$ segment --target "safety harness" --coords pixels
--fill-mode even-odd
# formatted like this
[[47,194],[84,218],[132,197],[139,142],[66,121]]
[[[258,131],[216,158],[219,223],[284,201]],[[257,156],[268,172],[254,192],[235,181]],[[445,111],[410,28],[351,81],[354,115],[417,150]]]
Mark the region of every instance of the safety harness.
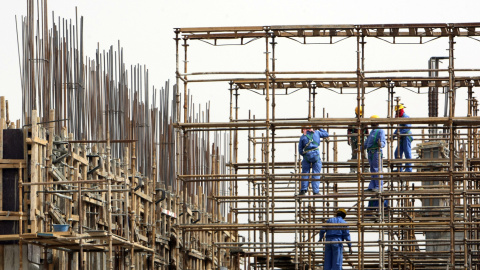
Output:
[[[409,135],[410,136],[403,136],[405,137],[411,142],[413,141],[413,137]],[[405,134],[412,134],[412,133],[410,129],[407,130],[409,131]],[[403,125],[403,127],[407,126],[404,124],[400,124],[401,128]],[[405,116],[401,116],[402,118]]]
[[379,129],[376,129],[374,135],[374,142],[371,147],[368,147],[367,149],[369,157],[369,159],[372,159],[372,157],[371,155],[375,154],[375,150],[380,149],[377,138],[379,131]]
[[[410,135],[409,136],[405,136],[411,143],[413,141],[413,137]],[[412,134],[411,130],[408,130],[407,134]]]
[[[303,155],[304,155],[309,152],[314,151],[319,149],[319,144],[313,140],[313,134],[311,133],[307,133],[306,136],[309,140],[309,141],[305,146],[303,149]],[[311,143],[314,147],[314,148],[307,150],[306,150]]]
[[379,131],[379,129],[376,129],[375,131],[374,138],[374,142],[372,146],[367,148],[368,151],[373,150],[379,149],[379,147],[378,143],[377,138]]

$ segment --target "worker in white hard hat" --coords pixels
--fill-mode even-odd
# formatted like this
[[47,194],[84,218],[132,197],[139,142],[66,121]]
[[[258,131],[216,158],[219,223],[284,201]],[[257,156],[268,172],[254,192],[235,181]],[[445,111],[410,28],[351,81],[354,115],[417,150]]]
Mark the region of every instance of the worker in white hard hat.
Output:
[[[410,129],[411,124],[407,123],[403,124],[398,125],[402,128],[395,130],[394,135],[400,134],[399,143],[395,151],[394,155],[396,159],[402,159],[404,155],[406,159],[412,159],[411,148],[411,143],[413,140],[412,133]],[[405,107],[403,103],[395,106],[396,118],[410,118],[404,111]],[[412,168],[411,163],[406,163],[404,172],[412,172]],[[402,167],[397,171],[403,171]]]
[[[359,143],[358,138],[358,133],[359,131],[356,126],[353,125],[348,127],[347,134],[347,139],[348,143],[351,147],[352,153],[351,158],[352,160],[356,160],[358,156],[357,154],[359,149],[358,148]],[[355,114],[357,119],[359,115],[361,116],[363,115],[362,108],[360,107],[355,107]],[[368,129],[364,127],[363,131],[364,139],[363,139],[365,142],[366,136],[368,136]],[[356,171],[356,166],[352,166],[350,169],[350,173],[355,173]]]
[[[343,261],[343,243],[326,243],[324,250],[324,263],[323,270],[341,270]],[[349,253],[352,254],[352,247],[350,235],[348,228],[345,226],[340,226],[336,227],[327,227],[323,228],[320,232],[320,243],[324,237],[326,241],[331,242],[339,242],[348,241]],[[341,208],[336,211],[336,217],[328,219],[326,223],[333,224],[337,223],[342,224],[346,223],[345,219],[347,214],[347,210]]]

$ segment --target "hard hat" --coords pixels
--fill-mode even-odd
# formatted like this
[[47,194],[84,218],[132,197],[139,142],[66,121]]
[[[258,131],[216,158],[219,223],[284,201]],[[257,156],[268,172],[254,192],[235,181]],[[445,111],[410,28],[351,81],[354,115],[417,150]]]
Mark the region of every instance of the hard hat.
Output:
[[403,103],[400,104],[395,106],[395,111],[396,111],[406,108]]
[[355,113],[358,115],[362,115],[363,113],[362,108],[360,107],[356,107],[355,109]]
[[339,212],[340,212],[345,214],[346,216],[347,212],[344,208],[341,208],[336,211]]
[[373,115],[369,118],[379,118],[379,116],[377,115]]

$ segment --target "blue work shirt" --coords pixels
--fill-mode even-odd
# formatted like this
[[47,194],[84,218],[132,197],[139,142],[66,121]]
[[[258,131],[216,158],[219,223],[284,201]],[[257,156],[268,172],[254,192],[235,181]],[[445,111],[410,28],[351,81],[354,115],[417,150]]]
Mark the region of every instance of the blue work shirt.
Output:
[[[320,233],[320,242],[323,238],[325,234],[325,237],[326,241],[351,241],[350,235],[349,231],[346,226],[342,226],[342,228],[345,227],[345,229],[341,229],[336,227],[329,227],[332,229],[328,229],[326,228],[321,230]],[[343,219],[342,217],[338,216],[337,217],[331,218],[325,223],[346,223]],[[350,243],[348,243],[348,246],[350,247],[353,245]]]
[[[328,132],[322,129],[318,129],[320,130],[315,130],[314,132],[308,131],[306,135],[302,135],[299,142],[298,147],[299,154],[303,156],[305,158],[310,162],[316,162],[320,160],[320,153],[318,149],[319,145],[320,145],[321,139],[329,136]],[[312,136],[313,142],[309,143],[310,139],[307,136],[307,135]]]
[[[382,148],[386,145],[385,131],[382,129],[377,129],[379,128],[375,129],[372,129],[364,144],[364,149],[371,150],[375,149]],[[380,145],[378,145],[378,141],[380,138]]]
[[[395,130],[394,134],[398,134],[397,133],[399,130],[400,134],[409,134],[411,133],[411,129],[410,131],[411,124],[407,123],[408,124],[399,124],[400,127],[405,127]],[[404,114],[400,117],[403,118],[410,118],[406,113],[402,113]]]

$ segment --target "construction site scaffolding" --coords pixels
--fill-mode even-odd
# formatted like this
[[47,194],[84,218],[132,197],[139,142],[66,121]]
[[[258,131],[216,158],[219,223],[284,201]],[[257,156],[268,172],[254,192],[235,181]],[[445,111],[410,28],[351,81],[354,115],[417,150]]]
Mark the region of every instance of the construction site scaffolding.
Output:
[[[205,269],[211,269],[231,263],[230,254],[214,254],[212,241],[226,240],[235,241],[230,233],[188,233],[189,249],[187,258],[183,258],[182,234],[177,227],[179,219],[202,223],[212,222],[227,223],[228,211],[206,196],[223,194],[227,184],[214,184],[201,186],[184,194],[178,189],[176,181],[177,168],[183,166],[178,150],[187,145],[196,151],[193,174],[226,174],[226,143],[229,139],[223,132],[199,133],[176,141],[173,125],[176,118],[175,100],[177,88],[167,81],[161,89],[150,85],[148,68],[140,64],[128,66],[124,60],[124,52],[120,44],[101,51],[99,43],[93,57],[84,55],[84,38],[83,17],[76,16],[74,20],[57,18],[49,20],[46,0],[37,1],[29,0],[27,4],[27,16],[18,17],[18,45],[21,85],[21,106],[9,106],[16,110],[22,109],[22,120],[11,120],[8,101],[0,95],[0,269],[187,269],[183,261]],[[211,109],[207,106],[188,113],[188,120],[195,122],[208,122]],[[193,106],[192,98],[187,95],[189,106]]]
[[[480,35],[480,23],[434,24],[344,25],[305,25],[283,26],[175,28],[177,85],[183,85],[183,102],[179,91],[176,100],[177,117],[176,122],[177,140],[199,132],[225,130],[230,133],[230,152],[229,174],[191,174],[187,159],[194,154],[185,144],[177,151],[183,153],[183,163],[177,176],[178,183],[183,186],[184,197],[191,185],[206,185],[210,183],[227,182],[231,185],[230,194],[211,196],[217,203],[227,205],[232,213],[231,223],[190,223],[184,218],[179,226],[183,235],[193,232],[229,232],[236,235],[228,241],[214,242],[215,249],[241,253],[242,262],[230,269],[253,269],[322,269],[324,245],[330,242],[318,242],[317,238],[322,224],[340,207],[348,208],[347,225],[353,236],[354,255],[344,255],[344,265],[354,269],[467,269],[480,269],[479,250],[479,183],[477,173],[479,167],[478,118],[478,101],[473,96],[475,87],[480,86],[480,77],[460,74],[478,74],[480,69],[455,68],[454,46],[457,39],[469,38],[474,39]],[[278,39],[293,39],[302,44],[313,44],[319,40],[332,44],[347,38],[356,39],[356,71],[277,71],[275,67],[277,43]],[[431,58],[428,69],[366,70],[364,52],[367,39],[388,39],[392,45],[406,38],[414,39],[418,45],[438,39],[448,38],[448,69],[440,69],[438,61],[443,58]],[[215,46],[228,44],[246,45],[253,41],[265,43],[265,71],[257,72],[234,71],[202,72],[188,72],[188,49],[199,41]],[[330,118],[324,109],[322,116],[318,116],[315,99],[320,89],[356,90],[357,107],[364,109],[366,92],[368,88],[385,89],[388,101],[386,118],[369,119],[360,114],[357,118]],[[323,163],[320,195],[296,196],[301,179],[300,158],[297,153],[298,136],[279,136],[285,131],[309,126],[326,128],[331,136],[320,145]],[[223,82],[230,93],[230,111],[225,122],[194,123],[187,118],[189,109],[187,91],[198,83],[214,83]],[[364,140],[363,130],[373,123],[380,124],[387,134],[386,154],[379,173],[368,173],[368,161],[362,150],[358,150],[358,159],[343,161],[338,159],[338,144],[346,141],[346,136],[337,131],[353,126],[361,132],[355,135],[360,143]],[[397,86],[429,90],[429,117],[395,118],[394,107],[404,101],[395,96]],[[308,116],[303,118],[276,119],[276,96],[282,93],[292,94],[294,89],[307,89],[309,98]],[[400,124],[411,124],[415,140],[419,140],[416,149],[420,159],[395,159],[394,148],[400,136],[393,140],[393,133]],[[265,97],[264,119],[239,119],[238,97],[242,90],[252,90]],[[365,192],[366,186],[372,175],[383,175],[384,189],[375,195]],[[291,162],[276,162],[276,145],[292,144]],[[442,88],[447,97],[445,117],[438,117],[438,90]],[[467,104],[457,102],[456,93],[462,89],[468,89]],[[467,115],[455,116],[455,106],[468,106]],[[399,172],[403,163],[413,163],[414,172]],[[378,209],[367,208],[366,204],[372,200],[380,200]],[[246,162],[238,159],[239,151],[248,151]],[[239,142],[241,132],[248,132],[248,142]],[[188,240],[183,237],[185,254],[189,248]],[[353,165],[357,173],[346,173]],[[198,269],[191,266],[185,261],[186,269]],[[385,200],[389,201],[386,209],[382,206]],[[282,173],[286,168],[292,173]],[[246,185],[248,192],[241,192]],[[449,75],[440,77],[441,72]]]

